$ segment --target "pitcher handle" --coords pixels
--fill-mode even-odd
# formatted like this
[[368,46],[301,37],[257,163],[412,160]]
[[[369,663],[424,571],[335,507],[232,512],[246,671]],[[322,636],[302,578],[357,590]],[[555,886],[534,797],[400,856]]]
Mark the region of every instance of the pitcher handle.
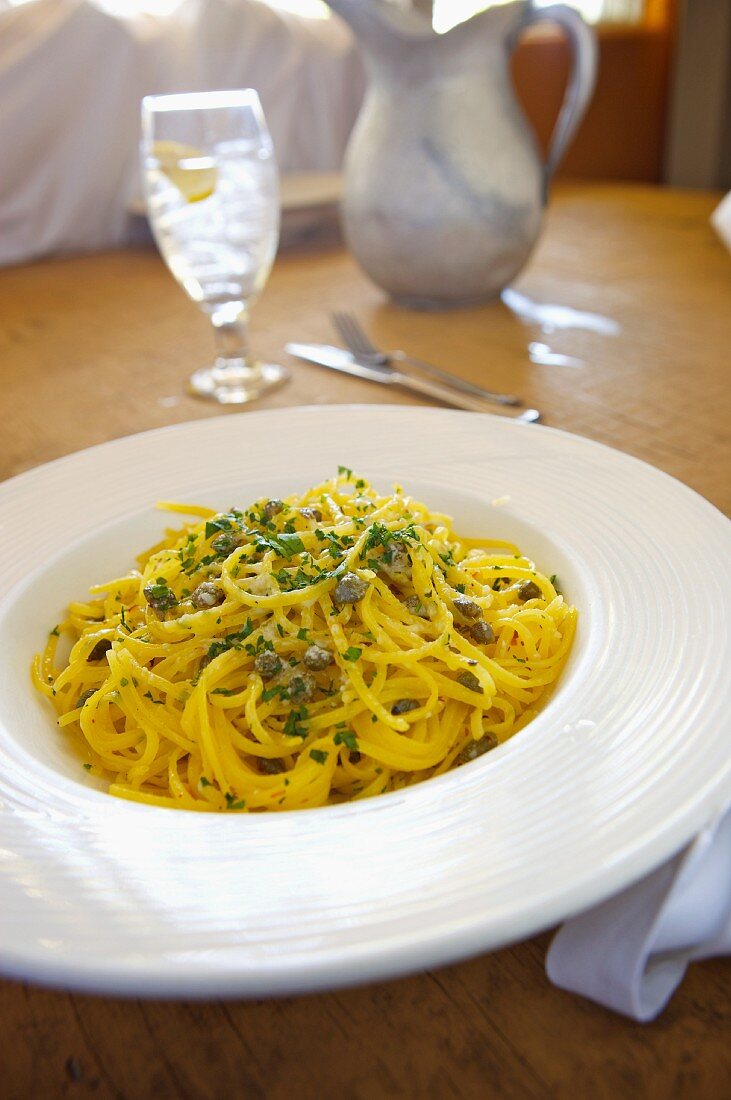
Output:
[[544,202],[547,196],[548,187],[555,170],[562,159],[586,111],[595,87],[598,64],[598,52],[595,34],[575,9],[562,4],[557,4],[542,8],[530,8],[521,26],[521,31],[531,24],[542,22],[552,22],[558,24],[566,34],[572,53],[572,68],[566,92],[551,138],[544,169]]

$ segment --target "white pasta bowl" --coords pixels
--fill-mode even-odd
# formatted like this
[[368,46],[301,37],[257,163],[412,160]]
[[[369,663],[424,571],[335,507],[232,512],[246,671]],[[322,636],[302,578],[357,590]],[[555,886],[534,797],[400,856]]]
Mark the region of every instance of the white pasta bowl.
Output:
[[[416,408],[340,406],[230,415],[129,437],[36,469],[1,486],[0,654],[0,970],[12,976],[86,989],[142,995],[231,996],[289,993],[385,977],[458,959],[532,934],[617,891],[677,850],[731,794],[728,728],[731,694],[726,668],[731,524],[692,491],[645,464],[586,440],[497,417]],[[339,463],[353,468],[385,491],[396,481],[431,508],[453,514],[457,532],[512,540],[547,573],[556,573],[568,598],[579,609],[579,628],[570,660],[548,704],[527,728],[488,755],[429,782],[363,802],[278,814],[196,814],[115,800],[89,775],[30,682],[29,663],[69,600],[128,567],[170,522],[153,504],[163,498],[228,507],[304,489],[334,473]]]

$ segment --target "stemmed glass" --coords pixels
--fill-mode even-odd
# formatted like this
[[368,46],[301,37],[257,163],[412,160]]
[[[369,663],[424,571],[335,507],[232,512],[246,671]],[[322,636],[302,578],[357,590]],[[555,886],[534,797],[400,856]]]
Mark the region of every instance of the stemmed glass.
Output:
[[247,333],[248,312],[267,280],[274,259],[279,235],[278,175],[271,140],[257,93],[251,89],[240,90],[145,97],[142,102],[142,171],[148,216],[159,250],[172,273],[190,297],[212,320],[217,352],[214,365],[197,370],[189,380],[189,389],[196,395],[229,405],[249,402],[290,377],[283,365],[257,362],[250,356]]

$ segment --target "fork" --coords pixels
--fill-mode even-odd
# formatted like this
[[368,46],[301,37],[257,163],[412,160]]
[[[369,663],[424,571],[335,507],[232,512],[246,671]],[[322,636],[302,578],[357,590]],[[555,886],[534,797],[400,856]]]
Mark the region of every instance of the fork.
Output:
[[403,351],[398,350],[387,352],[379,350],[372,342],[354,315],[346,312],[334,312],[331,317],[335,328],[355,358],[368,366],[390,367],[394,361],[411,364],[423,372],[454,388],[464,392],[502,405],[517,406],[522,404],[521,399],[515,395],[499,393],[487,390],[424,361],[410,356]]

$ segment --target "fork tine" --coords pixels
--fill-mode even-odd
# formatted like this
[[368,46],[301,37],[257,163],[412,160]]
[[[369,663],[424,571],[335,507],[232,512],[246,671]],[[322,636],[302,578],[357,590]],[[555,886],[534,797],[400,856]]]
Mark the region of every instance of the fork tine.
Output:
[[338,334],[348,347],[350,347],[350,334],[347,325],[347,320],[346,315],[340,312],[334,312],[331,316],[334,326]]
[[351,329],[363,352],[367,354],[379,354],[379,349],[373,343],[355,316],[351,314],[348,315],[350,321]]
[[377,349],[371,344],[362,328],[351,314],[343,312],[337,312],[333,314],[333,322],[340,335],[352,352],[357,355],[377,354]]
[[342,339],[354,354],[358,354],[361,350],[357,340],[357,335],[353,333],[348,314],[340,312],[333,315],[334,319],[335,325]]

